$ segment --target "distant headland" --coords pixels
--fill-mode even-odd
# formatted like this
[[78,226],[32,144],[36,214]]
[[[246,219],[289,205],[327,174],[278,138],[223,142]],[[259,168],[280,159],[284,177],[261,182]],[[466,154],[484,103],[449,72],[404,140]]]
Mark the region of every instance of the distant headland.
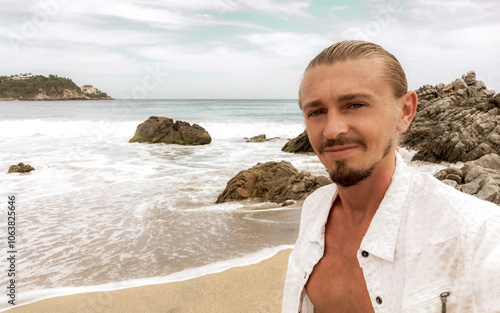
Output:
[[80,87],[75,84],[71,79],[64,77],[59,77],[56,75],[50,75],[47,77],[40,75],[34,75],[29,73],[7,76],[0,76],[0,100],[8,101],[19,100],[29,100],[33,101],[38,100],[92,100],[115,100],[109,96],[91,85],[84,85]]

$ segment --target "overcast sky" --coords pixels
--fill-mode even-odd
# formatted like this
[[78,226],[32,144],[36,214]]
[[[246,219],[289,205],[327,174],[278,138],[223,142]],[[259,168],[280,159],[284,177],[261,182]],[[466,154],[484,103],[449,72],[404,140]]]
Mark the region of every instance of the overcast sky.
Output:
[[279,98],[295,99],[300,78],[307,63],[324,48],[338,41],[348,39],[362,39],[378,43],[391,52],[400,60],[407,74],[410,88],[415,89],[424,84],[448,83],[470,70],[475,70],[478,78],[484,81],[489,89],[500,91],[500,2],[496,0],[413,0],[409,1],[327,0],[143,0],[0,0],[0,76],[27,72],[44,75],[52,74],[70,78],[78,85],[91,84],[117,98],[248,98],[252,99]]

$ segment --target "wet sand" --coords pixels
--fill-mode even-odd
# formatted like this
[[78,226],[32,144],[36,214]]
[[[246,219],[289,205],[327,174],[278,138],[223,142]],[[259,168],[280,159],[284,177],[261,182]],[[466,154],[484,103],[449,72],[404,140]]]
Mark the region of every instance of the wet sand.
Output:
[[14,308],[6,311],[10,313],[42,313],[46,312],[57,313],[95,313],[99,312],[106,313],[140,312],[151,313],[187,313],[191,312],[218,313],[268,313],[281,312],[282,295],[288,259],[291,249],[280,252],[272,257],[252,265],[232,268],[219,273],[211,274],[184,281],[138,287],[112,291],[85,293],[53,298]]

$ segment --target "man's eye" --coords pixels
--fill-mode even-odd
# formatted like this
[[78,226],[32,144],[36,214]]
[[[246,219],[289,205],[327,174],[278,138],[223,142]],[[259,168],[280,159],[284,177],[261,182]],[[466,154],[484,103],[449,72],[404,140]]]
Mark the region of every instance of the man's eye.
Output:
[[313,111],[310,113],[309,112],[309,116],[317,116],[324,113],[322,110],[317,110]]
[[363,104],[359,103],[353,103],[355,104],[351,104],[350,107],[354,109],[358,109],[364,106]]

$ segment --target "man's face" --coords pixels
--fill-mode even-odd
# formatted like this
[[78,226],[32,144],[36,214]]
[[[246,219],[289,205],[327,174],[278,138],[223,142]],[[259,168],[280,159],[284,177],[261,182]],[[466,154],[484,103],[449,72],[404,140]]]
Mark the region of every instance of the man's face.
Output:
[[374,57],[335,63],[331,65],[320,65],[305,72],[301,87],[301,94],[300,101],[305,121],[307,132],[312,146],[321,161],[330,173],[332,180],[341,186],[348,187],[358,183],[369,177],[372,173],[389,155],[394,156],[400,112],[399,99],[394,98],[392,86],[381,76],[381,61]]

